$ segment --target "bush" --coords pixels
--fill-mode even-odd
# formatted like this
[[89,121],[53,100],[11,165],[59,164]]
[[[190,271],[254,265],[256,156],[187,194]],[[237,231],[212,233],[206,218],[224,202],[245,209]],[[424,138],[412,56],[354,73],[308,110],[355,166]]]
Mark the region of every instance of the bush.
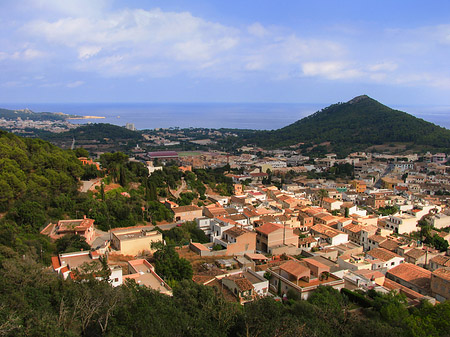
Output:
[[363,307],[368,308],[373,306],[373,301],[367,298],[363,295],[356,292],[351,291],[345,288],[341,288],[341,294],[346,295],[349,299],[351,301],[358,304]]

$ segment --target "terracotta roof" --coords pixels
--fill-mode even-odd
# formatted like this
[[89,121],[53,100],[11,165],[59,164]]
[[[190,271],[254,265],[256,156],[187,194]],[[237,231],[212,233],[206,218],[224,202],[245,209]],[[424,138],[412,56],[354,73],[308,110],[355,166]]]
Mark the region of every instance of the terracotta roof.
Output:
[[378,259],[384,262],[386,262],[396,257],[400,257],[399,255],[387,250],[383,248],[376,248],[371,250],[366,254],[376,259]]
[[237,237],[246,233],[249,232],[249,231],[237,226],[233,226],[235,227],[230,228],[223,232],[231,236],[236,238]]
[[382,286],[390,290],[397,290],[405,294],[407,298],[414,299],[419,299],[425,296],[423,295],[422,295],[406,287],[401,285],[398,283],[391,280],[387,278],[386,277]]
[[450,256],[446,256],[438,255],[434,257],[430,260],[430,261],[435,263],[441,266],[448,267],[450,267]]
[[351,232],[356,233],[360,232],[362,228],[362,226],[360,225],[354,224],[350,224],[343,227],[343,228]]
[[450,281],[450,269],[448,268],[439,268],[432,273],[433,275],[446,280],[449,281]]
[[370,280],[377,278],[385,277],[385,275],[379,271],[377,270],[355,270],[354,273],[362,276]]
[[384,241],[383,240],[380,244],[379,242],[379,247],[386,249],[390,251],[395,251],[400,245],[399,243],[393,240],[388,239]]
[[412,258],[417,259],[426,254],[425,250],[414,248],[405,253],[405,255]]
[[209,249],[202,244],[201,243],[191,242],[190,244],[196,248],[202,251],[209,251]]
[[304,265],[299,263],[299,262],[292,260],[289,261],[280,266],[280,269],[296,277],[296,278],[300,278],[304,276],[309,276],[310,274],[310,269]]
[[312,265],[319,268],[328,270],[328,272],[330,268],[326,265],[320,262],[310,258],[306,258],[302,260],[305,261],[308,265]]
[[332,203],[340,201],[332,198],[326,197],[325,197],[321,200],[325,201],[323,202]]
[[236,284],[240,291],[245,291],[254,289],[254,287],[252,283],[246,278],[240,278],[234,280],[235,284]]
[[345,234],[345,233],[325,225],[319,224],[317,224],[313,226],[312,225],[311,230],[328,237],[334,237],[340,234]]
[[243,214],[247,217],[249,218],[254,217],[258,217],[259,215],[256,211],[245,209],[244,208]]
[[283,228],[283,225],[279,224],[269,223],[265,223],[261,226],[256,228],[256,231],[263,234],[268,235],[273,232]]
[[176,207],[172,209],[174,213],[179,213],[186,212],[197,211],[201,210],[201,208],[197,206],[193,205],[185,205],[187,206],[182,206]]
[[253,260],[268,260],[268,258],[262,254],[256,253],[247,253],[244,255]]
[[323,212],[324,213],[320,213],[313,216],[315,217],[325,221],[330,221],[335,219],[334,216],[333,216],[330,214]]
[[430,288],[431,272],[413,264],[407,263],[403,263],[387,271],[387,275],[391,275],[398,278],[415,285],[421,288],[428,289]]
[[299,245],[304,244],[316,242],[318,241],[313,237],[311,236],[304,238],[299,238]]
[[369,239],[378,243],[380,243],[388,239],[386,239],[386,238],[380,235],[376,235],[376,234],[371,236],[367,239]]
[[234,214],[227,217],[235,221],[243,220],[247,220],[247,219],[244,214]]
[[51,256],[52,266],[54,270],[55,270],[59,268],[60,267],[61,267],[59,259],[57,256],[53,256],[52,258]]

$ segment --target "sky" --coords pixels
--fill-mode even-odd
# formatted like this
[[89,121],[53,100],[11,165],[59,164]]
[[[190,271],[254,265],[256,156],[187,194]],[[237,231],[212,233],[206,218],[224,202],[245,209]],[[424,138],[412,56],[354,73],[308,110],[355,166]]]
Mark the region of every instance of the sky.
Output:
[[387,105],[450,105],[450,1],[380,0],[374,1],[320,0],[314,1],[292,0],[275,1],[271,0],[164,0],[159,1],[143,0],[0,0],[0,103],[139,102],[234,102],[327,103],[342,102],[364,93]]

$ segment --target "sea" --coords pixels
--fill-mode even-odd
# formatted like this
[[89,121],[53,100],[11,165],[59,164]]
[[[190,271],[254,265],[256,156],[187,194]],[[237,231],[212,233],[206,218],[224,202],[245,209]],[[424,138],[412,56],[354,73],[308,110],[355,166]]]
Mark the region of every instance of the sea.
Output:
[[[184,128],[228,128],[270,130],[281,128],[290,124],[330,105],[330,103],[48,103],[4,104],[0,103],[0,107],[8,109],[22,109],[27,108],[35,112],[55,112],[84,116],[94,116],[105,117],[101,119],[78,119],[69,121],[76,124],[97,123],[108,123],[124,127],[126,123],[133,123],[137,130],[175,127]],[[441,126],[450,129],[450,106],[412,106],[404,105],[392,107]]]

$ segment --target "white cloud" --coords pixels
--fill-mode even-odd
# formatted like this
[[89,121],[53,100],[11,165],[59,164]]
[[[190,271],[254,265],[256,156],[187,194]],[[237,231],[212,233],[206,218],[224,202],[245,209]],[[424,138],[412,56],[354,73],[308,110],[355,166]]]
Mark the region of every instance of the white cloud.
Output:
[[[242,80],[255,75],[262,75],[269,80],[287,80],[300,77],[313,77],[334,81],[385,83],[390,85],[415,86],[425,85],[433,87],[447,86],[450,78],[448,54],[450,43],[450,25],[440,25],[410,29],[379,29],[368,38],[367,31],[355,25],[331,25],[318,32],[299,28],[295,31],[285,27],[275,26],[266,26],[259,22],[235,27],[196,16],[189,12],[166,11],[159,9],[128,9],[110,0],[85,0],[71,1],[49,0],[24,0],[30,10],[39,12],[30,21],[18,21],[9,26],[15,38],[10,38],[7,47],[1,42],[0,62],[30,63],[31,67],[42,64],[48,68],[34,68],[44,72],[52,67],[68,73],[87,72],[109,78],[118,77],[135,77],[140,79],[154,77],[187,76],[193,78],[221,78]],[[62,82],[59,86],[69,86],[80,82],[74,80],[68,84]],[[440,73],[434,70],[437,64],[442,69]]]
[[304,75],[309,76],[317,76],[322,77],[333,80],[344,79],[351,79],[361,77],[365,74],[361,70],[354,68],[347,64],[342,62],[307,62],[302,64],[302,68]]
[[100,52],[102,48],[98,46],[82,46],[78,48],[78,58],[82,60],[86,60],[96,55]]
[[66,85],[69,88],[75,88],[80,86],[84,84],[84,82],[82,81],[73,81],[75,82],[71,82]]
[[391,62],[381,62],[383,63],[379,63],[371,65],[367,68],[371,71],[377,72],[378,71],[387,71],[391,72],[396,70],[398,67],[399,66],[395,63]]
[[269,32],[265,27],[264,29],[263,25],[258,22],[256,22],[248,27],[248,29],[247,29],[249,33],[250,34],[259,38],[262,38],[269,34]]

